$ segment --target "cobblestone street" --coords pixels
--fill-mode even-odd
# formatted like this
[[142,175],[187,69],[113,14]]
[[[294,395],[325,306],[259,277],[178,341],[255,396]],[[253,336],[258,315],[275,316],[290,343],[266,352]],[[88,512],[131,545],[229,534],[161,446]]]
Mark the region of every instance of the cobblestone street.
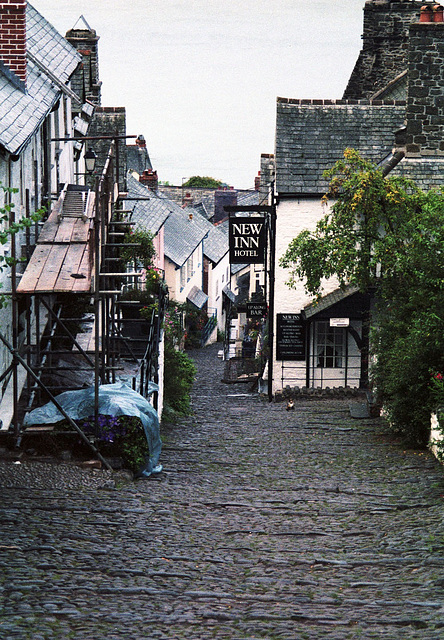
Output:
[[[444,638],[444,468],[427,452],[404,449],[386,434],[382,421],[351,419],[345,400],[299,401],[293,413],[248,392],[248,386],[221,384],[223,364],[217,357],[217,345],[195,353],[199,370],[193,394],[193,416],[163,432],[162,474],[136,483],[121,478],[115,483],[107,472],[73,471],[70,481],[60,480],[62,466],[49,466],[0,464],[1,505],[0,516],[0,638],[100,640],[186,639],[269,640],[368,639],[372,638],[437,640]],[[84,478],[94,477],[94,487]]]

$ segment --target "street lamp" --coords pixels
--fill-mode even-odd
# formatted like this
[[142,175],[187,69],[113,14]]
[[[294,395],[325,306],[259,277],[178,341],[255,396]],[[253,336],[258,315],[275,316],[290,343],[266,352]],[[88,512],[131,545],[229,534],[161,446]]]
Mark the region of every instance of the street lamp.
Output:
[[97,157],[94,151],[90,148],[89,148],[87,152],[84,155],[85,164],[87,173],[91,175],[94,171],[96,163]]

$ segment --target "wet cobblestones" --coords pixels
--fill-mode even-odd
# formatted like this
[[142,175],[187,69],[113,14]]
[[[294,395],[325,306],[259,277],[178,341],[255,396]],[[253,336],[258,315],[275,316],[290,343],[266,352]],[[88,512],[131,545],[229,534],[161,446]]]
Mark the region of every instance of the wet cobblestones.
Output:
[[299,401],[294,412],[286,412],[283,404],[271,404],[246,390],[246,385],[221,385],[222,365],[213,346],[195,354],[200,368],[193,395],[194,415],[163,432],[162,474],[134,483],[121,476],[87,472],[58,480],[68,467],[49,472],[35,465],[25,471],[8,463],[0,464],[0,639],[147,639],[233,640],[404,639],[438,640],[444,638],[444,468],[427,452],[404,449],[389,438],[379,420],[352,420],[345,400]]

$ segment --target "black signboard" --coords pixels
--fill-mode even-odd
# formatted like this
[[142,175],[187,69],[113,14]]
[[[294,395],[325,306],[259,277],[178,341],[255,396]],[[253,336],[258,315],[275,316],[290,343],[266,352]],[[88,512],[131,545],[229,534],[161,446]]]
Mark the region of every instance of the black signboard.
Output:
[[230,264],[265,264],[266,233],[265,220],[263,216],[244,217],[231,217],[229,220],[229,238],[230,260]]
[[246,304],[246,318],[264,318],[267,314],[267,306],[265,302],[251,302]]
[[305,342],[305,323],[300,314],[288,313],[277,314],[277,339],[276,360],[305,360],[306,355]]

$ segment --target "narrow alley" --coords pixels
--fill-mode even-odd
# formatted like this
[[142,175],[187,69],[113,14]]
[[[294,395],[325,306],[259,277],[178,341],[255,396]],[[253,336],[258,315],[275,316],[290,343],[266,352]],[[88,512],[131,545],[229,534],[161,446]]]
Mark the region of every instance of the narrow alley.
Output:
[[193,416],[163,432],[162,473],[145,481],[112,480],[108,473],[73,470],[69,481],[62,479],[63,469],[0,463],[1,510],[0,517],[0,638],[9,639],[141,640],[145,638],[203,640],[341,639],[373,638],[437,640],[444,635],[444,530],[443,525],[444,469],[428,452],[405,449],[389,437],[381,420],[352,420],[345,400],[300,401],[293,412],[248,392],[248,386],[221,384],[223,363],[217,358],[217,345],[194,353],[199,370],[193,394]]

